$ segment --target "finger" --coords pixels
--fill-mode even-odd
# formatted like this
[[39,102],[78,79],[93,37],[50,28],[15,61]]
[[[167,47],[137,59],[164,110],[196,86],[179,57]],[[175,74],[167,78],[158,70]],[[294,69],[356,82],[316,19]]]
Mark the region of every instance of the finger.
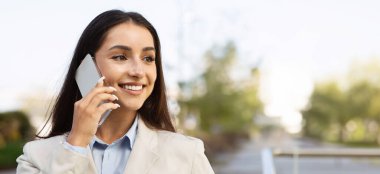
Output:
[[91,101],[88,106],[91,109],[95,109],[100,105],[103,103],[107,103],[112,102],[118,100],[118,97],[116,95],[112,94],[105,93],[101,93],[93,97]]
[[86,105],[90,104],[94,97],[99,94],[105,93],[112,94],[112,93],[117,91],[116,90],[114,87],[106,86],[108,87],[105,86],[101,87],[97,87],[91,90],[87,95],[87,96],[84,97],[82,102]]
[[116,109],[120,107],[120,105],[116,103],[103,103],[105,104],[101,104],[96,110],[96,113],[100,115],[102,115],[108,110],[112,110]]
[[[95,87],[95,89],[101,87],[105,87],[105,76],[102,76],[98,81]],[[114,90],[115,93],[116,90],[117,89],[111,86],[107,86],[110,88],[113,90]]]
[[86,101],[87,100],[91,101],[94,97],[100,94],[111,94],[117,91],[116,90],[114,87],[105,86],[107,87],[99,87],[95,88],[92,90],[91,91],[88,95],[88,97],[86,97]]
[[103,77],[99,78],[95,87],[100,87],[104,86],[104,82],[105,76],[101,76]]

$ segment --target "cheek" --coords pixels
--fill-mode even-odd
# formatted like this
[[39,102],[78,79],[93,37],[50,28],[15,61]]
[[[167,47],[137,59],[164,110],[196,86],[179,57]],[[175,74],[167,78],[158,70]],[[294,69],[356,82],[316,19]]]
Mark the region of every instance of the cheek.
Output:
[[101,66],[99,66],[99,69],[102,75],[105,76],[105,80],[109,85],[117,81],[118,77],[121,72],[120,68],[113,66],[112,66],[108,64],[104,64]]
[[106,77],[107,79],[107,76],[106,75],[110,73],[106,70],[109,70],[110,69],[108,63],[103,60],[101,60],[97,59],[96,63],[99,71],[101,74],[102,75]]
[[151,70],[149,74],[150,80],[152,84],[153,85],[154,85],[156,80],[157,80],[157,76],[156,69],[155,68]]

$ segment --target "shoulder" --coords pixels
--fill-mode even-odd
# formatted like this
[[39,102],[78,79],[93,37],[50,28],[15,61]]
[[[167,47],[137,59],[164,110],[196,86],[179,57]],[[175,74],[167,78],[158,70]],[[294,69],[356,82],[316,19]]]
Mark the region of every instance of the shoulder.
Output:
[[37,139],[29,142],[25,144],[24,149],[31,149],[35,150],[40,149],[44,149],[51,146],[53,147],[59,144],[62,144],[65,140],[65,135],[58,135],[60,136],[56,136],[44,139]]
[[168,148],[173,151],[179,151],[195,153],[194,152],[204,153],[204,145],[202,140],[189,136],[188,136],[178,133],[168,131],[160,130],[158,132],[157,130],[158,143],[160,146],[164,146]]
[[65,138],[64,134],[59,136],[56,136],[44,139],[39,139],[31,141],[25,144],[23,150],[24,155],[28,156],[28,158],[33,159],[33,158],[44,159],[44,157],[46,157],[50,156],[52,151],[58,147],[64,142]]
[[73,152],[64,148],[64,143],[66,139],[66,135],[61,135],[43,139],[35,140],[27,143],[24,147],[23,153],[16,161],[18,162],[17,173],[72,173],[73,171],[77,171],[74,173],[87,173],[83,170],[86,170],[89,162],[88,158],[78,153]]

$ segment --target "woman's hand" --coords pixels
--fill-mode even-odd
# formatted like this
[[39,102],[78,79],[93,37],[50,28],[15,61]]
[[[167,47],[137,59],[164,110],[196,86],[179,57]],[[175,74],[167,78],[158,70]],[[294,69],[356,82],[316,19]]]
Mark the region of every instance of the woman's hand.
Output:
[[75,102],[74,107],[74,112],[73,119],[72,128],[67,139],[67,142],[75,146],[79,146],[86,147],[90,142],[95,134],[97,130],[99,121],[103,113],[111,109],[117,109],[121,105],[111,102],[119,99],[111,93],[116,92],[116,89],[112,87],[108,87],[104,86],[104,76],[98,80],[98,81],[95,87],[84,97],[80,101]]

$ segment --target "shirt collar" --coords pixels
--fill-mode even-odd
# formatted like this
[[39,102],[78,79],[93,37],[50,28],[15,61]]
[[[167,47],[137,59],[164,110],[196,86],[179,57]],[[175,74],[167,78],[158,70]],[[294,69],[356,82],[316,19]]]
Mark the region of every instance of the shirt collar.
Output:
[[[133,149],[133,144],[134,144],[137,132],[138,126],[139,115],[137,115],[133,122],[131,127],[125,135],[118,139],[113,142],[122,141],[127,141],[129,138],[129,148]],[[92,149],[95,143],[105,144],[107,143],[105,143],[95,135],[92,140],[90,144],[90,148]]]
[[138,127],[138,123],[137,125],[139,117],[138,114],[134,121],[131,127],[128,131],[125,136],[127,136],[129,138],[130,142],[130,147],[132,150],[132,148],[134,144],[137,132]]

